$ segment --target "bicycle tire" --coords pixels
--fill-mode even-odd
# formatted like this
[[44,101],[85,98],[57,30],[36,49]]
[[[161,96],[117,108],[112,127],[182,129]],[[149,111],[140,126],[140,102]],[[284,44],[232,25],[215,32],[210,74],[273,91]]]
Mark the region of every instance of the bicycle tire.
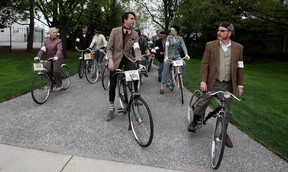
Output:
[[187,117],[188,121],[188,125],[189,124],[192,122],[194,115],[194,110],[195,106],[199,99],[202,94],[203,93],[199,90],[195,90],[192,94],[192,95],[189,102],[188,111]]
[[150,59],[148,65],[147,71],[150,72],[152,65],[153,61],[153,57],[150,57]]
[[147,147],[151,145],[153,139],[154,131],[154,126],[151,112],[149,107],[145,100],[141,97],[138,97],[130,101],[129,106],[129,110],[128,114],[129,118],[129,122],[131,125],[132,132],[135,139],[139,145],[143,147]]
[[32,98],[37,104],[42,104],[46,102],[47,101],[50,94],[51,89],[52,85],[51,81],[47,74],[42,73],[35,76],[32,83],[32,88],[31,92]]
[[107,66],[105,66],[103,71],[102,74],[102,85],[104,89],[105,90],[109,89],[110,85],[110,71]]
[[62,80],[63,90],[69,89],[67,88],[70,86],[71,80],[70,71],[69,67],[65,64],[62,64],[61,67],[61,71],[60,69],[61,73]]
[[118,89],[119,99],[120,105],[122,109],[122,112],[125,114],[127,111],[128,101],[127,86],[125,84],[126,81],[122,79],[119,79],[118,77]]
[[84,68],[85,65],[84,60],[80,59],[79,61],[78,68],[78,74],[79,78],[83,78],[85,67]]
[[219,112],[223,114],[218,114],[216,120],[215,128],[214,129],[212,142],[211,151],[211,164],[213,169],[218,169],[220,165],[223,158],[225,146],[225,143],[227,135],[227,122],[225,117],[223,113],[225,112]]
[[178,74],[178,83],[180,91],[181,103],[184,104],[184,100],[183,89],[183,83],[182,79],[181,74]]
[[92,84],[96,83],[99,77],[98,68],[97,64],[94,63],[94,60],[93,60],[89,62],[85,69],[85,76],[88,82]]

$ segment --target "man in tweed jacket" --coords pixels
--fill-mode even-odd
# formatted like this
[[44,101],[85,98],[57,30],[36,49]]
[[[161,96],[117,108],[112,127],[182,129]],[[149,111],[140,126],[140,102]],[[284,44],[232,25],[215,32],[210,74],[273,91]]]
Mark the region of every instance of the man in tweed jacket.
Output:
[[[217,35],[218,40],[212,41],[207,43],[200,67],[200,89],[204,92],[208,91],[213,92],[221,90],[222,91],[227,91],[231,92],[236,95],[241,96],[243,92],[244,78],[243,48],[244,47],[240,44],[230,40],[230,36],[234,33],[234,26],[228,22],[224,22],[219,25]],[[200,117],[204,115],[207,107],[211,101],[212,97],[204,94],[201,97],[194,110],[194,118],[192,122],[188,127],[188,131],[195,132],[195,128]],[[226,112],[228,121],[231,115],[230,105],[232,104],[230,99],[226,101]],[[232,141],[230,139],[227,134],[226,147],[233,147]]]
[[134,12],[125,12],[122,17],[123,25],[117,28],[113,28],[110,34],[109,39],[107,46],[107,55],[109,59],[108,66],[110,70],[110,79],[109,100],[110,106],[108,115],[106,121],[110,121],[114,118],[113,114],[115,110],[114,104],[115,96],[115,92],[117,79],[117,75],[114,75],[116,69],[122,69],[123,66],[126,70],[135,70],[139,66],[143,67],[140,63],[141,59],[141,54],[139,44],[139,37],[137,32],[133,30],[134,25],[136,16]]

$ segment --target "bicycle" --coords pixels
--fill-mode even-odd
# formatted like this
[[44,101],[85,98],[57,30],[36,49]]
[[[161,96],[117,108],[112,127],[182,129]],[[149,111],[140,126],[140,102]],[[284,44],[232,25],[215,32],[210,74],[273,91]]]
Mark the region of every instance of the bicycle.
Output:
[[[227,133],[228,121],[226,115],[225,109],[226,99],[231,98],[233,98],[240,102],[244,102],[244,99],[240,99],[228,91],[217,91],[212,93],[210,92],[205,93],[206,95],[211,96],[217,96],[219,106],[205,116],[200,117],[202,118],[198,121],[196,128],[200,130],[201,126],[206,125],[207,121],[212,117],[216,118],[216,122],[213,133],[211,151],[211,164],[213,169],[218,169],[222,161],[224,153],[226,137],[227,137]],[[192,95],[189,103],[188,110],[188,122],[191,123],[193,119],[194,113],[194,109],[202,94],[203,93],[199,90],[195,90]]]
[[102,85],[104,89],[105,90],[109,89],[110,85],[110,71],[108,67],[109,60],[108,57],[106,53],[103,54],[105,55],[103,59],[104,67],[103,71],[102,72]]
[[89,51],[94,52],[94,54],[92,53],[94,55],[90,55],[92,54],[90,53],[85,54],[85,60],[89,60],[88,64],[86,66],[85,72],[85,76],[88,82],[92,84],[96,83],[99,77],[99,73],[101,72],[100,67],[98,63],[96,57],[95,59],[95,54],[96,52],[89,49]]
[[[50,71],[52,74],[53,68],[53,58],[49,58],[48,60],[38,60],[33,63],[33,69],[37,74],[34,78],[32,82],[32,88],[31,92],[32,98],[37,104],[42,104],[46,102],[54,85],[55,79],[53,75],[51,76],[47,74]],[[71,80],[70,75],[70,71],[69,67],[65,64],[62,64],[60,70],[62,79],[63,89],[64,90],[66,90],[70,85]],[[51,69],[46,69],[49,68],[49,65]]]
[[177,86],[180,90],[181,103],[184,104],[183,85],[182,75],[183,59],[186,59],[186,57],[184,57],[178,60],[167,59],[167,60],[170,64],[169,73],[168,83],[167,86],[169,87],[170,91],[173,91],[175,86]]
[[89,62],[88,60],[90,60],[91,56],[89,56],[89,53],[84,53],[91,50],[88,48],[84,50],[80,50],[77,48],[75,49],[81,53],[81,56],[79,58],[78,70],[78,74],[79,78],[83,78],[83,76],[85,72],[86,66],[87,66]]
[[[134,81],[139,80],[139,70],[133,70],[125,71],[117,69],[115,74],[117,74],[117,80],[119,99],[121,108],[118,109],[118,113],[126,114],[128,111],[128,116],[129,124],[128,129],[132,131],[134,137],[138,144],[143,147],[148,147],[152,142],[153,137],[154,133],[154,128],[153,121],[150,109],[146,101],[142,98],[140,94],[134,92]],[[130,92],[129,97],[128,96],[128,91]]]

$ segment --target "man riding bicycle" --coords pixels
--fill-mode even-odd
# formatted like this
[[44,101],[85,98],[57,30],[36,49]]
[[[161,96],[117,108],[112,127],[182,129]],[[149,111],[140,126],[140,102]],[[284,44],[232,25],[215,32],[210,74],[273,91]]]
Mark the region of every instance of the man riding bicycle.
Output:
[[109,104],[110,102],[109,112],[106,121],[110,121],[114,118],[113,114],[115,110],[114,104],[115,96],[115,92],[117,81],[117,75],[114,75],[116,69],[120,69],[124,68],[124,70],[136,70],[139,66],[144,67],[140,64],[141,58],[141,53],[139,45],[139,37],[137,32],[133,30],[136,16],[134,12],[125,12],[122,16],[123,25],[119,27],[113,28],[110,34],[108,43],[107,48],[107,55],[109,59],[109,63],[108,66],[111,72],[110,75]]

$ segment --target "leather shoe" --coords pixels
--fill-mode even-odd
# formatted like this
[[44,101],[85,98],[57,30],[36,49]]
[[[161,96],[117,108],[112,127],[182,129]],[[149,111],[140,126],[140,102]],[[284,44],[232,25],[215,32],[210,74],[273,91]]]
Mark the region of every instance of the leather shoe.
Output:
[[195,134],[196,130],[197,122],[194,121],[192,122],[188,125],[187,130],[190,132],[194,132]]
[[164,90],[162,89],[160,89],[160,94],[164,94]]
[[233,144],[228,135],[227,133],[225,144],[228,148],[233,148]]

